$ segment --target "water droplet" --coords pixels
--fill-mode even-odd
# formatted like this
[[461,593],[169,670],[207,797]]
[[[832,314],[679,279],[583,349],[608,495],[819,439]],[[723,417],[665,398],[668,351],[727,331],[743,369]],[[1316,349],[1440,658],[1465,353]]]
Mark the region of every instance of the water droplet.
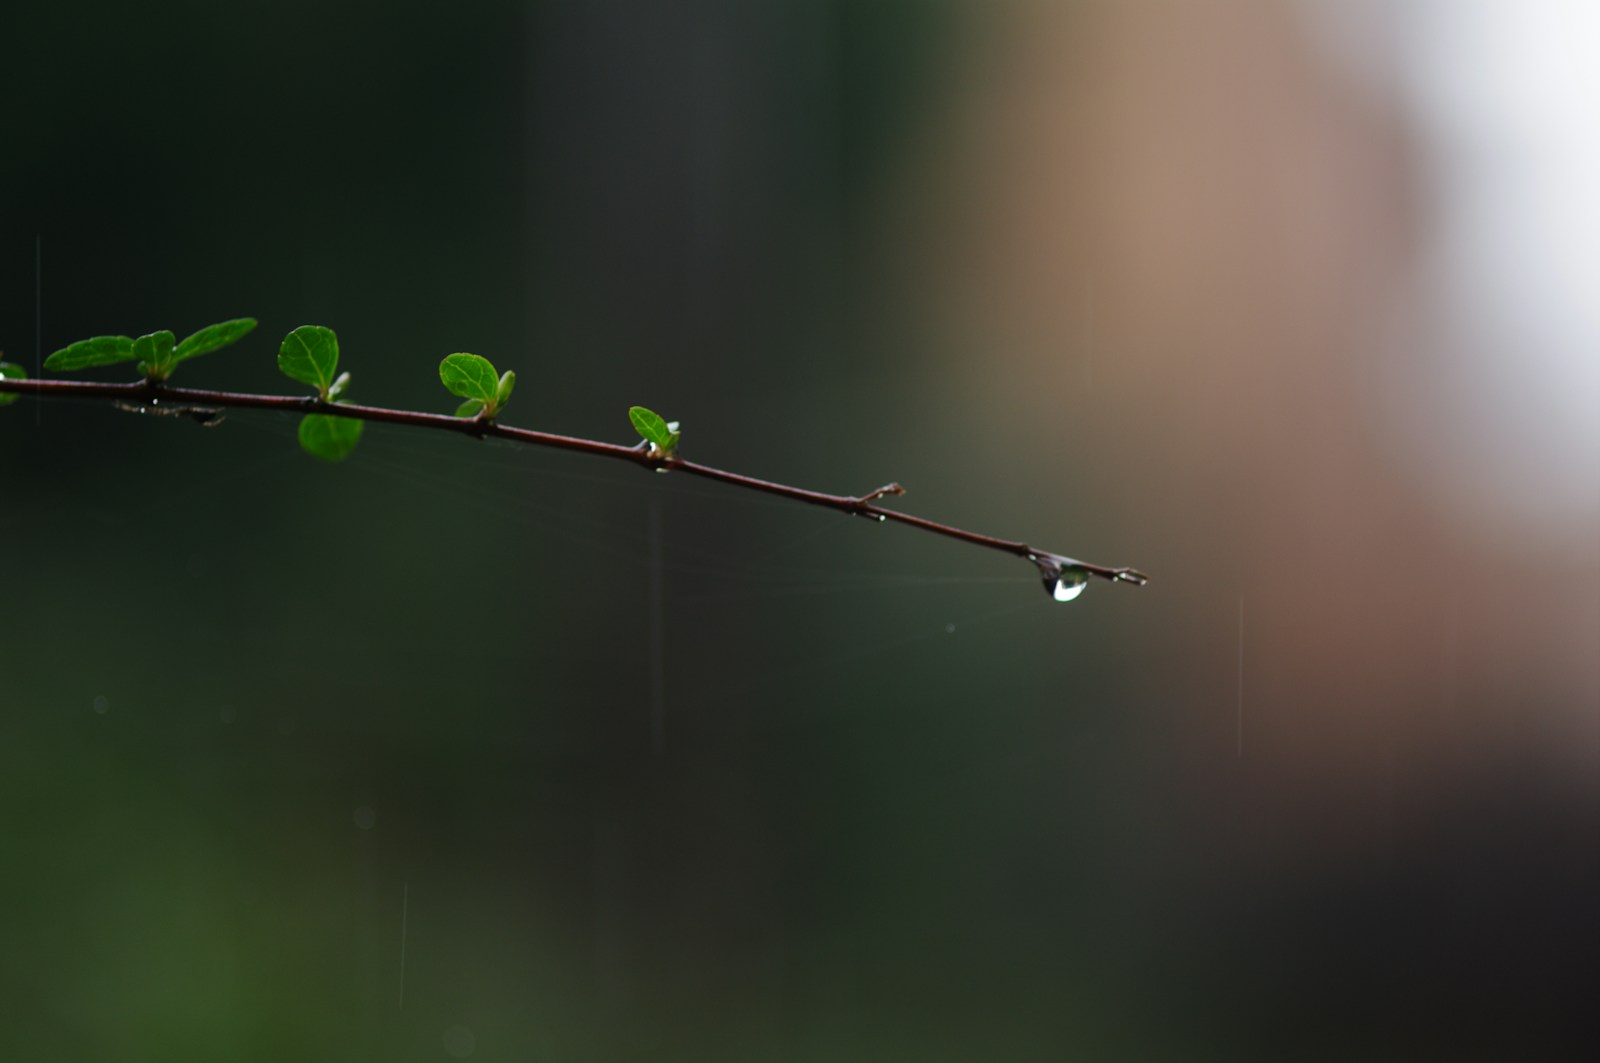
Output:
[[1039,559],[1037,563],[1040,571],[1043,586],[1052,599],[1059,602],[1069,602],[1080,596],[1086,587],[1090,578],[1088,571],[1080,566],[1056,559]]
[[370,830],[375,826],[376,818],[375,810],[368,806],[360,806],[354,809],[353,818],[354,825],[361,830]]
[[105,714],[108,712],[110,705],[109,699],[102,695],[94,698],[92,703],[93,711],[98,714]]
[[953,623],[949,623],[945,626],[945,630],[947,634],[954,634],[957,626]]

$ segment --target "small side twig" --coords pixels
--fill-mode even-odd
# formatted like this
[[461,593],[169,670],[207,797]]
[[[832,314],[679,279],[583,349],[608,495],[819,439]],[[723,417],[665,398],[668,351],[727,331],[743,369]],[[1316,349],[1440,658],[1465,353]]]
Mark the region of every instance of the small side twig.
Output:
[[892,496],[898,497],[906,494],[905,488],[897,482],[891,482],[865,495],[857,497],[856,501],[864,505],[874,501],[880,498]]

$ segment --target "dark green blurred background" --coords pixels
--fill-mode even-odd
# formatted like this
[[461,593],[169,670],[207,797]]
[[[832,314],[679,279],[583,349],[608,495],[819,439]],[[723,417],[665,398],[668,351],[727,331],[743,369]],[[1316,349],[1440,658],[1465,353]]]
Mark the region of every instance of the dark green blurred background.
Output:
[[[588,459],[371,426],[354,458],[330,468],[297,453],[293,418],[234,412],[215,430],[80,404],[19,402],[0,415],[0,810],[0,1056],[33,1060],[940,1060],[1580,1058],[1597,979],[1592,554],[1581,535],[1542,588],[1503,591],[1504,626],[1484,620],[1458,590],[1511,552],[1401,485],[1325,375],[1348,365],[1313,311],[1262,334],[1218,295],[1173,302],[1109,217],[1166,218],[1164,233],[1221,208],[1204,187],[1177,207],[1083,158],[1063,165],[1027,131],[1028,106],[1119,144],[1172,143],[1128,98],[1004,78],[1011,68],[1095,70],[1108,16],[1085,15],[1030,53],[1016,6],[864,0],[31,6],[0,14],[7,119],[0,168],[0,347],[24,366],[74,339],[258,316],[263,326],[238,347],[185,366],[179,384],[290,392],[272,364],[278,337],[305,322],[337,329],[356,402],[447,411],[437,360],[468,349],[520,374],[510,422],[623,442],[633,402],[684,420],[693,458],[840,493],[900,480],[907,510],[1154,575],[1142,592],[1098,584],[1071,607],[1049,603],[1026,565],[936,538]],[[943,316],[967,269],[1003,290],[955,327]],[[1060,230],[996,174],[1038,178],[1072,217]],[[1304,353],[1309,375],[1226,358],[1248,350]],[[1056,245],[1096,258],[1092,293],[1048,254]],[[1286,5],[1227,5],[1237,39]],[[1364,525],[1333,529],[1310,501],[1333,492]],[[1409,563],[1387,580],[1360,571],[1389,547]],[[1326,442],[1357,471],[1341,479],[1315,460]],[[1333,285],[1341,317],[1364,297]],[[1218,129],[1258,119],[1221,107]]]

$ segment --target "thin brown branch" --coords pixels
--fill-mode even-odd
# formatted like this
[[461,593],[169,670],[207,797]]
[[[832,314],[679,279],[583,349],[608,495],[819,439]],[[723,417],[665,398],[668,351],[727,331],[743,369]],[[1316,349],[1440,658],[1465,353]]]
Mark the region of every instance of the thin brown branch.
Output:
[[1089,574],[1110,581],[1143,585],[1148,577],[1134,569],[1091,564],[1015,541],[968,531],[874,504],[881,498],[905,494],[901,485],[893,482],[861,496],[835,495],[781,484],[658,453],[644,444],[629,446],[514,427],[487,420],[342,403],[331,404],[314,397],[267,395],[184,388],[146,382],[114,383],[0,378],[0,392],[47,398],[103,399],[127,408],[151,410],[173,409],[207,422],[207,408],[264,409],[326,414],[362,420],[449,431],[476,437],[493,437],[627,461],[654,470],[679,472],[883,522],[895,522],[974,545],[1021,557],[1042,567],[1075,565]]

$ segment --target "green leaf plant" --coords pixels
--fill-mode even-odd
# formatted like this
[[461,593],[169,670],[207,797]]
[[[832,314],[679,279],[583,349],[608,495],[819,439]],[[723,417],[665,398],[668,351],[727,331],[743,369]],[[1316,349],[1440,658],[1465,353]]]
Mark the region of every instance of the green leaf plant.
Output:
[[178,343],[170,330],[138,336],[99,336],[75,342],[51,354],[43,368],[66,372],[136,361],[141,379],[129,382],[30,379],[23,367],[0,360],[0,407],[22,396],[101,399],[134,411],[185,415],[206,425],[219,423],[224,408],[268,409],[301,413],[298,441],[307,454],[334,463],[352,454],[368,421],[404,425],[501,439],[627,461],[658,472],[678,472],[882,522],[892,522],[1025,559],[1036,567],[1048,595],[1057,602],[1076,599],[1090,578],[1143,586],[1148,577],[1133,568],[1094,565],[1014,541],[971,532],[879,505],[880,500],[906,493],[894,482],[862,495],[829,494],[759,479],[685,459],[679,453],[682,436],[679,425],[642,406],[629,407],[629,420],[640,441],[629,445],[573,437],[499,423],[516,384],[515,372],[498,373],[490,360],[472,353],[451,353],[438,364],[439,379],[448,392],[462,401],[452,414],[355,405],[345,402],[352,376],[338,371],[340,351],[334,331],[319,325],[303,325],[286,334],[278,349],[277,364],[283,375],[314,390],[313,395],[269,395],[175,387],[168,382],[179,364],[238,342],[257,326],[254,318],[237,318],[202,328]]
[[137,360],[138,370],[149,384],[160,383],[170,378],[179,363],[212,352],[237,342],[257,326],[254,318],[239,318],[204,327],[177,344],[173,332],[163,330],[133,338],[125,336],[100,336],[76,342],[51,354],[43,368],[59,371],[73,371]]
[[[281,343],[278,356],[278,368],[289,378],[317,388],[321,405],[332,406],[340,403],[349,386],[351,377],[348,372],[335,376],[339,358],[338,342],[334,331],[324,326],[300,326],[290,332]],[[302,449],[313,456],[329,462],[341,461],[353,451],[360,439],[364,426],[361,420],[321,413],[309,413],[302,418],[297,434]]]
[[649,447],[652,454],[664,458],[669,458],[675,455],[681,438],[678,422],[668,422],[650,409],[638,405],[629,408],[629,418],[634,428]]
[[477,419],[487,422],[492,421],[508,402],[514,388],[516,379],[514,372],[509,371],[497,376],[495,368],[488,359],[469,353],[457,353],[447,356],[439,365],[440,380],[449,392],[466,400],[456,410],[456,417]]
[[[26,380],[28,376],[25,369],[19,365],[0,361],[0,381],[7,380]],[[10,405],[16,401],[20,396],[14,393],[0,392],[0,407]]]

